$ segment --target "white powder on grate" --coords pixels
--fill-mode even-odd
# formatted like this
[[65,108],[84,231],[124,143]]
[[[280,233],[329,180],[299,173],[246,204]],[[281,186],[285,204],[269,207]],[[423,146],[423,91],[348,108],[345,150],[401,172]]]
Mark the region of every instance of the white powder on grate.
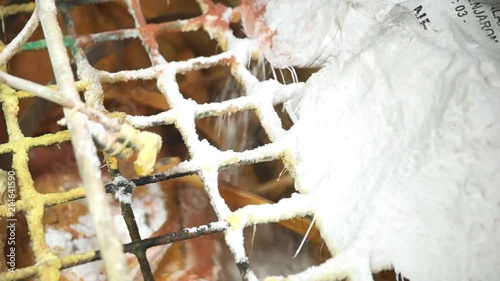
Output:
[[[314,211],[321,234],[330,250],[339,254],[341,261],[337,263],[331,261],[297,275],[300,280],[314,280],[334,276],[333,271],[345,263],[354,280],[371,280],[363,269],[368,268],[374,272],[393,267],[412,281],[443,280],[496,280],[500,272],[500,147],[500,57],[490,42],[471,35],[469,28],[462,29],[450,21],[438,31],[425,31],[411,12],[389,1],[261,1],[255,2],[267,5],[259,24],[265,23],[274,34],[271,41],[257,32],[248,34],[261,42],[267,60],[276,66],[323,66],[305,85],[302,95],[292,102],[298,121],[290,131],[297,138],[297,152],[301,160],[297,168],[304,192],[312,193],[315,199]],[[245,22],[246,27],[252,24],[253,19]],[[265,30],[262,26],[252,30]]]
[[[48,226],[45,231],[45,239],[52,252],[56,253],[60,258],[71,254],[84,253],[98,249],[98,244],[91,215],[87,214],[79,217],[78,223],[67,226],[59,227]],[[132,207],[137,225],[142,238],[147,238],[151,236],[153,232],[160,228],[167,218],[164,195],[159,184],[149,184],[147,193],[142,194],[132,201]],[[63,271],[63,275],[70,280],[106,280],[102,262],[100,261],[69,268]],[[129,243],[131,240],[126,225],[121,214],[120,208],[115,202],[112,206],[113,218],[121,243]]]

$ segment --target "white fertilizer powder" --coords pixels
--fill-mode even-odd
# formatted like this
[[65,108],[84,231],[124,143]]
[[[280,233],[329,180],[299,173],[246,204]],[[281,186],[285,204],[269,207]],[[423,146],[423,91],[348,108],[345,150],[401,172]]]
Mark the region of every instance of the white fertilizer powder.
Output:
[[[478,27],[462,27],[451,16],[429,21],[440,23],[438,28],[424,29],[413,4],[420,1],[260,1],[250,4],[262,8],[260,16],[242,11],[244,25],[250,36],[262,46],[266,58],[277,67],[300,66],[323,66],[306,83],[301,95],[291,101],[293,114],[298,120],[286,137],[293,138],[300,161],[297,172],[301,179],[298,187],[300,194],[271,206],[248,206],[232,214],[247,225],[307,214],[313,215],[328,248],[336,256],[321,265],[287,277],[271,277],[267,280],[339,280],[348,276],[354,281],[373,280],[370,273],[392,268],[412,281],[469,280],[498,280],[500,272],[500,56],[491,34],[470,32]],[[465,9],[474,15],[473,4],[467,2]],[[492,12],[495,7],[483,6],[483,10]],[[445,15],[446,8],[431,15]]]
[[[51,250],[61,257],[67,256],[71,254],[82,253],[98,249],[98,243],[90,213],[79,217],[77,223],[66,226],[60,226],[56,227],[50,226],[45,229],[45,239]],[[149,184],[147,193],[142,194],[132,201],[132,206],[135,218],[141,237],[146,238],[150,237],[154,232],[160,228],[167,218],[164,194],[158,184]],[[69,280],[106,280],[106,278],[102,261],[96,261],[96,262],[85,264],[67,269],[63,271],[63,277]],[[119,236],[122,243],[129,243],[131,240],[125,223],[121,214],[121,209],[117,203],[112,201],[113,220]],[[133,272],[139,270],[135,267]]]

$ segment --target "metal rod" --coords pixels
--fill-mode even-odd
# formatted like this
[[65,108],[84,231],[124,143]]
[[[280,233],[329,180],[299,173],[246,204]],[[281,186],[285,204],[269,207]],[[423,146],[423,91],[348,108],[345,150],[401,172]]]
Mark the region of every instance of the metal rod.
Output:
[[[162,235],[155,237],[129,243],[124,245],[124,251],[128,253],[133,253],[137,251],[142,251],[157,246],[171,244],[171,243],[195,238],[217,233],[222,233],[228,229],[228,223],[224,221],[217,222],[214,222],[196,227],[188,228],[183,229],[177,232]],[[80,255],[81,259],[76,263],[72,261],[77,259],[62,259],[62,269],[70,268],[74,266],[96,261],[101,259],[101,251],[96,251],[83,254]]]
[[[75,156],[79,172],[86,190],[89,208],[96,228],[96,234],[102,253],[108,279],[113,281],[132,280],[129,276],[124,253],[113,223],[110,209],[107,202],[104,187],[101,178],[100,164],[97,155],[97,151],[88,127],[88,118],[82,113],[64,109],[64,113],[66,117],[73,147],[75,147]],[[74,101],[80,100],[75,84],[69,58],[63,43],[63,36],[56,17],[57,10],[54,1],[48,0],[36,0],[38,14],[47,43],[50,58],[57,83],[61,93]]]
[[22,45],[26,42],[36,29],[39,25],[39,21],[36,10],[35,10],[28,21],[24,27],[10,43],[4,48],[0,54],[0,66],[6,63],[21,49]]
[[[67,109],[72,109],[72,111],[79,111],[85,114],[89,119],[102,125],[109,131],[113,133],[120,131],[120,125],[117,120],[109,118],[101,112],[87,106],[79,99],[76,100],[62,94],[50,88],[25,79],[14,76],[0,71],[0,81],[5,83],[13,88],[23,91],[30,92],[36,96],[60,105]],[[31,119],[41,118],[42,116],[34,115]],[[35,110],[33,114],[37,113]]]

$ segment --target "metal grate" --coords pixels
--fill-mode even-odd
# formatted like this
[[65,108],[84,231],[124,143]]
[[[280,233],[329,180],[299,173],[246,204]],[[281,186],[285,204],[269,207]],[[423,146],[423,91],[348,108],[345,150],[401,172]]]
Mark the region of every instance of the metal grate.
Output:
[[[60,270],[103,258],[110,280],[128,280],[123,250],[132,253],[137,257],[145,280],[154,280],[145,252],[148,248],[205,234],[223,232],[227,243],[233,254],[244,280],[256,279],[250,268],[244,248],[242,231],[229,228],[225,220],[231,212],[218,191],[218,173],[223,170],[254,163],[276,160],[281,160],[293,177],[295,159],[285,139],[279,139],[285,132],[274,106],[285,102],[301,89],[302,83],[283,85],[274,80],[260,81],[246,68],[258,50],[252,41],[235,37],[229,25],[233,10],[221,4],[215,4],[210,0],[197,0],[203,15],[188,19],[148,24],[141,11],[139,0],[124,0],[135,23],[133,28],[86,35],[77,35],[69,10],[76,5],[90,4],[104,1],[67,1],[39,0],[35,11],[23,30],[0,54],[0,61],[5,64],[16,52],[47,48],[51,58],[60,94],[43,86],[32,84],[25,84],[10,75],[2,75],[0,99],[5,117],[9,142],[0,145],[0,154],[12,154],[12,169],[15,173],[18,195],[15,200],[0,205],[0,217],[9,219],[13,216],[12,212],[22,212],[26,217],[36,263],[35,265],[0,274],[0,280],[19,280],[34,276],[42,280],[54,280],[59,278]],[[109,210],[103,198],[104,192],[130,194],[136,186],[162,181],[194,174],[199,175],[218,218],[218,222],[149,239],[140,239],[130,203],[121,202],[122,211],[132,239],[131,244],[117,245],[116,235],[109,227]],[[89,118],[103,130],[118,132],[123,121],[137,129],[174,124],[181,134],[191,158],[162,173],[130,179],[120,176],[112,157],[108,157],[108,166],[114,178],[113,182],[103,185],[99,176],[96,151],[91,138],[100,135],[89,129]],[[51,252],[45,241],[42,218],[46,207],[62,204],[84,197],[88,199],[91,214],[96,218],[96,229],[102,250],[59,258]],[[72,141],[74,147],[85,147],[87,151],[76,155],[85,188],[81,187],[64,192],[43,194],[35,190],[33,180],[28,169],[28,150],[38,147]],[[255,112],[272,143],[242,152],[220,151],[205,141],[200,141],[195,128],[195,120],[250,110]],[[117,83],[130,80],[155,80],[171,109],[152,116],[133,116],[124,114],[119,123],[98,114],[104,109],[102,84]],[[216,66],[230,67],[232,74],[245,90],[246,96],[215,103],[199,104],[182,96],[175,75],[194,70],[207,69]],[[153,66],[144,69],[121,71],[114,73],[95,69],[88,61],[82,47],[87,44],[120,40],[139,38]],[[36,137],[25,136],[19,127],[18,114],[20,100],[36,96],[48,98],[66,107],[65,113],[70,130]],[[167,32],[186,32],[202,29],[218,42],[223,51],[216,55],[208,57],[198,57],[184,61],[166,61],[159,51],[157,35]],[[35,10],[35,3],[2,7],[0,11],[4,16]],[[36,42],[25,43],[37,26],[40,18],[46,39]],[[71,70],[65,47],[71,50],[77,67],[78,81],[73,83]],[[55,3],[69,35],[63,37],[56,25]],[[86,107],[79,106],[77,90],[84,92]],[[295,179],[300,186],[300,179]],[[102,133],[105,140],[107,135]]]

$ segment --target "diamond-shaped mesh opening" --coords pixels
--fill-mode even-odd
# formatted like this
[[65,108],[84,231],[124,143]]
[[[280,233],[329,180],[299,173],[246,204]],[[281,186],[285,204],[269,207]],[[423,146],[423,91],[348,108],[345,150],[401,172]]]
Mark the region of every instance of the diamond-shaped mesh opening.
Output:
[[[261,204],[265,202],[258,199],[261,198],[271,201],[277,201],[282,198],[287,197],[294,191],[293,187],[294,183],[293,179],[284,167],[282,162],[278,160],[271,161],[239,166],[220,171],[219,178],[219,185],[225,188],[221,192],[223,196],[234,196],[239,194],[235,194],[230,190],[236,190],[244,192],[237,198],[245,198],[245,195],[251,194],[259,197],[254,198],[248,197],[244,200],[249,200],[250,204]],[[234,198],[235,202],[229,201],[228,206],[232,209],[242,207],[242,202]]]
[[170,0],[168,1],[159,3],[155,1],[141,1],[140,6],[141,10],[145,16],[148,21],[156,23],[167,22],[179,19],[193,18],[202,14],[200,7],[196,0]]
[[179,84],[179,88],[184,97],[195,100],[199,104],[203,104],[213,102],[218,102],[242,95],[241,87],[238,85],[234,85],[234,87],[231,91],[231,96],[227,95],[228,89],[226,80],[231,79],[230,72],[230,67],[218,65],[210,68],[193,71],[190,71],[177,75],[176,79]]
[[[303,237],[295,233],[279,224],[270,223],[272,224],[260,225],[256,226],[255,230],[251,227],[246,229],[244,233],[246,243],[246,247],[249,254],[249,259],[253,269],[254,269],[259,280],[271,275],[288,275],[298,271],[302,271],[314,265],[317,265],[317,261],[314,257],[314,250],[317,246],[310,242],[306,243],[296,257],[294,257],[296,251],[300,244]],[[289,266],[279,267],[275,265],[282,263]],[[306,230],[309,225],[304,225]]]
[[270,142],[263,128],[259,123],[257,115],[252,111],[239,111],[239,112],[227,114],[221,116],[205,118],[197,121],[197,130],[201,139],[205,139],[209,141],[209,143],[223,151],[230,150],[240,152],[261,146]]
[[[50,69],[50,60],[49,55],[47,50],[34,50],[32,51],[24,52],[16,54],[10,61],[8,69],[11,74],[43,85],[54,83],[54,74],[50,71],[45,70]],[[26,65],[30,65],[30,67],[25,67]]]
[[217,41],[210,38],[206,31],[198,29],[199,30],[188,32],[162,32],[157,35],[156,39],[158,43],[158,47],[161,55],[168,61],[182,61],[199,56],[210,56],[215,54],[218,49]]
[[[88,214],[87,203],[85,199],[80,199],[72,201],[66,203],[49,207],[46,207],[43,219],[46,243],[47,242],[50,248],[54,248],[61,245],[56,244],[59,242],[58,237],[64,236],[68,237],[66,240],[71,239],[66,235],[54,232],[47,236],[48,232],[56,231],[71,230],[67,227],[78,223],[80,218],[81,217]],[[63,250],[73,252],[73,247],[68,249],[58,249],[63,254]],[[45,186],[40,188],[41,190],[47,187],[50,188],[47,181]],[[73,232],[72,236],[77,234],[77,232]],[[49,239],[53,239],[53,241],[48,241]]]
[[73,149],[70,142],[66,141],[61,143],[57,143],[49,146],[41,147],[37,147],[30,150],[29,154],[30,160],[28,164],[30,172],[34,180],[34,185],[36,190],[41,193],[52,193],[63,192],[77,188],[82,186],[82,180],[77,171],[77,165]]
[[34,97],[30,98],[21,99],[19,103],[19,125],[24,136],[40,136],[49,133],[56,133],[65,129],[56,123],[56,122],[64,117],[62,107],[53,103],[48,102],[41,98]]
[[87,59],[91,65],[100,70],[112,72],[116,72],[124,70],[132,70],[144,68],[151,66],[148,56],[141,44],[140,40],[136,38],[127,39],[118,41],[108,41],[91,44],[86,45],[84,49],[86,54]]
[[[85,5],[72,7],[70,12],[72,17],[75,21],[75,25],[76,33],[80,35],[85,35],[111,31],[130,28],[134,26],[133,18],[131,16],[127,11],[127,6],[121,2],[106,2],[102,3],[97,3],[93,5]],[[113,13],[109,13],[109,10],[113,10]]]
[[149,82],[149,86],[140,81],[128,81],[126,82],[121,82],[103,85],[104,97],[104,106],[110,113],[124,113],[133,116],[137,115],[142,116],[146,114],[157,114],[169,109],[169,106],[165,99],[158,90],[154,85],[153,81]]

